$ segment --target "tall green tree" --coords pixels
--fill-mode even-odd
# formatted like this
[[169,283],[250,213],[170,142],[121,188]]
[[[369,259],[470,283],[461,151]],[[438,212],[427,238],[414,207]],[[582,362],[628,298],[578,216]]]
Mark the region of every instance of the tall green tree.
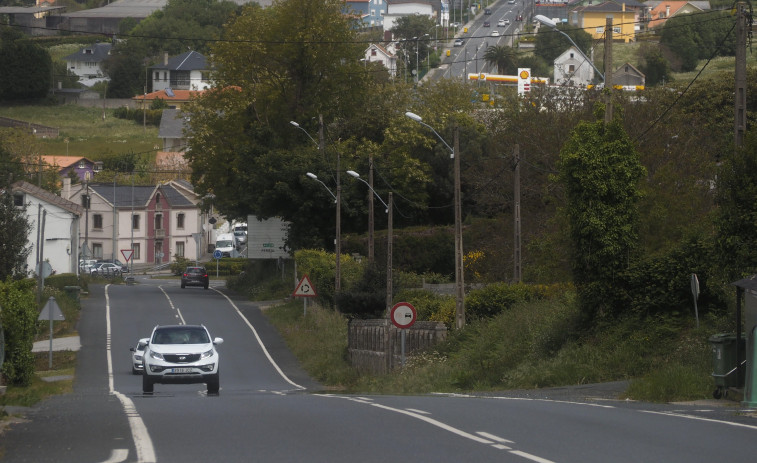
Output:
[[[26,275],[26,259],[31,249],[27,244],[30,227],[24,211],[14,205],[14,198],[10,188],[11,175],[9,171],[4,171],[4,175],[0,179],[0,282],[10,278]],[[9,152],[5,151],[0,145],[0,165],[7,166],[19,173],[24,171]]]
[[638,218],[639,182],[645,172],[633,145],[617,117],[606,125],[601,119],[594,122],[580,122],[574,129],[571,137],[560,150],[559,177],[566,193],[565,211],[568,219],[573,250],[573,273],[582,309],[588,321],[616,309],[611,306],[613,299],[613,280],[628,266],[637,246],[638,238]]
[[722,11],[704,13],[677,15],[666,21],[660,36],[660,44],[672,51],[680,59],[680,71],[687,72],[695,69],[699,59],[708,59],[713,56],[733,56],[735,52],[735,18],[726,12]]
[[[563,34],[546,26],[541,26],[536,36],[534,54],[550,64],[561,54],[567,50],[572,44]],[[557,28],[569,36],[588,57],[591,53],[592,38],[591,35],[581,28],[577,28],[562,24],[558,24]]]
[[51,87],[52,60],[48,52],[44,49],[26,39],[21,33],[9,27],[0,27],[0,60],[3,64],[0,68],[0,100],[19,100],[45,98]]
[[757,256],[754,252],[757,241],[754,231],[757,226],[757,168],[757,136],[748,135],[743,148],[738,149],[735,153],[726,157],[720,170],[716,187],[716,200],[718,207],[716,219],[716,240],[720,263],[725,272],[725,276],[731,281],[757,272]]
[[431,51],[435,30],[435,23],[433,19],[427,16],[419,15],[409,15],[398,18],[393,27],[392,31],[395,40],[399,41],[398,53],[400,60],[401,66],[406,66],[407,70],[412,71],[420,71],[416,68],[421,68]]

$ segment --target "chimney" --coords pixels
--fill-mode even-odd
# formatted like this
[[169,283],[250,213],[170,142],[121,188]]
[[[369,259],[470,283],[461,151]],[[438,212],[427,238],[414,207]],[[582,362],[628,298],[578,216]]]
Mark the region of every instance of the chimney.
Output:
[[625,12],[626,10],[626,4],[624,3],[622,3],[622,12]]
[[665,17],[668,18],[670,17],[670,5],[666,5],[666,12]]
[[61,193],[61,197],[64,199],[70,199],[71,193],[71,179],[67,177],[63,178],[63,185]]
[[163,64],[167,66],[168,64],[168,62],[169,56],[167,52],[164,52],[164,62]]

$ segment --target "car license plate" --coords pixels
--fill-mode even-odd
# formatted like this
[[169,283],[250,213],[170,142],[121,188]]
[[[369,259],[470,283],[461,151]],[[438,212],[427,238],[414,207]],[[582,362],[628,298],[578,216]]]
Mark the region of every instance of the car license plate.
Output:
[[173,373],[180,374],[188,373],[192,373],[194,369],[190,368],[174,368],[170,371]]

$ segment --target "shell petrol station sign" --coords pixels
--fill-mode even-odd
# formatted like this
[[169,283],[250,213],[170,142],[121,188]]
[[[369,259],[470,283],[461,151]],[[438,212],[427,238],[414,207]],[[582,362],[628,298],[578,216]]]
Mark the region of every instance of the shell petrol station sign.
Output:
[[531,72],[530,68],[518,68],[518,95],[522,96],[526,93],[530,92],[531,88]]

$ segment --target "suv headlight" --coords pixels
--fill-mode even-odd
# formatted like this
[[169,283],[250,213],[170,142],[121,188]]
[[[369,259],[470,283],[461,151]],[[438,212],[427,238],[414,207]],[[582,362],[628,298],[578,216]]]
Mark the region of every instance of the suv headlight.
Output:
[[154,351],[150,351],[150,356],[151,358],[159,360],[164,361],[164,357],[159,353]]
[[214,353],[213,349],[211,349],[201,354],[201,359],[212,357]]

